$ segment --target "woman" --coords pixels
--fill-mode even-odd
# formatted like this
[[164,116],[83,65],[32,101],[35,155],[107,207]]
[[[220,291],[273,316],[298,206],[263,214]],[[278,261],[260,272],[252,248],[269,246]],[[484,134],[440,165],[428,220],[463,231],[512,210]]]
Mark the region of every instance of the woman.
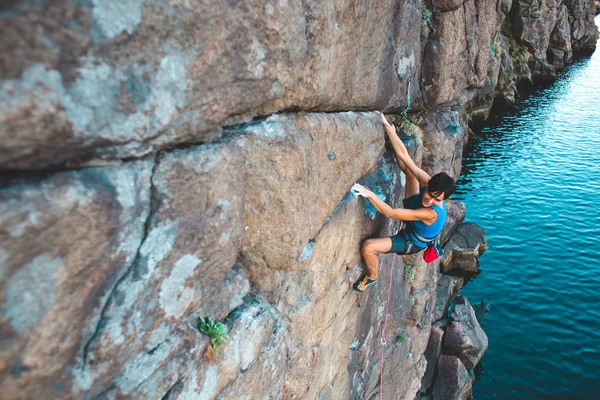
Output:
[[395,127],[389,123],[382,113],[378,111],[393,148],[398,165],[406,176],[405,198],[403,202],[404,208],[394,209],[381,200],[370,190],[359,184],[354,184],[351,190],[355,193],[368,199],[379,212],[390,218],[406,221],[403,228],[395,236],[383,238],[367,239],[362,246],[362,253],[368,272],[365,277],[354,284],[353,288],[361,293],[378,280],[378,253],[412,254],[422,250],[440,234],[446,218],[446,207],[445,200],[454,192],[454,180],[447,174],[443,172],[437,174],[432,177],[416,165],[410,156],[404,144],[397,135]]

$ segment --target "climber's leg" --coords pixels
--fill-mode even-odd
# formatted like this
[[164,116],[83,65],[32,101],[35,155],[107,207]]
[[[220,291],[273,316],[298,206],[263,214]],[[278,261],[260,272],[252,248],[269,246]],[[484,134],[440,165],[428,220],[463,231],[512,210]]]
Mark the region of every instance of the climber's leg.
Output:
[[380,238],[378,239],[368,239],[363,242],[361,250],[368,272],[363,278],[355,283],[352,287],[357,291],[362,292],[377,282],[378,274],[378,253],[386,253],[392,248],[392,240],[389,238]]
[[392,247],[392,240],[388,237],[389,238],[368,239],[363,242],[361,251],[368,271],[367,279],[368,278],[371,280],[376,280],[378,276],[378,253],[385,253],[389,252]]

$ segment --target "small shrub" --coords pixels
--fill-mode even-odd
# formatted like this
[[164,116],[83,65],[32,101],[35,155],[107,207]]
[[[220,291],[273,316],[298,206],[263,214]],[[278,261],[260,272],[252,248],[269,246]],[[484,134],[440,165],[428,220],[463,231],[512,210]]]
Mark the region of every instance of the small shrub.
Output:
[[200,316],[198,323],[198,328],[200,332],[210,337],[211,344],[217,351],[224,340],[229,339],[227,326],[221,322],[216,322],[210,317],[205,318]]
[[414,279],[415,273],[415,269],[416,269],[414,265],[404,264],[404,280],[407,282],[412,282]]
[[398,127],[402,130],[404,134],[411,136],[418,137],[422,142],[423,138],[423,131],[417,124],[421,121],[420,117],[409,117],[405,115],[401,115],[398,122]]
[[423,5],[421,9],[422,19],[422,25],[423,27],[427,27],[431,19],[431,12],[427,9],[425,5]]
[[396,343],[398,346],[405,343],[407,340],[407,339],[404,335],[399,333],[396,337]]

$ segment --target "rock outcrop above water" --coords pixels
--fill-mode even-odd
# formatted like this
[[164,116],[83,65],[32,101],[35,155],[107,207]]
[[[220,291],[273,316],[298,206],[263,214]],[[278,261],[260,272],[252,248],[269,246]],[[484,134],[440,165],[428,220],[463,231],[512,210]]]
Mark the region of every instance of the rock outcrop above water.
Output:
[[444,245],[443,248],[444,253],[440,259],[441,268],[444,273],[455,270],[455,272],[472,273],[478,272],[479,268],[478,258],[488,249],[487,242],[487,237],[483,228],[473,223],[466,222],[459,225]]
[[478,364],[482,357],[488,346],[488,341],[487,337],[479,325],[475,315],[475,312],[466,297],[460,296],[456,300],[444,338],[444,354],[453,355],[459,358],[467,369],[471,370]]
[[462,400],[468,400],[472,398],[472,388],[473,380],[458,358],[451,356],[443,355],[439,361],[438,372],[438,376],[433,391],[433,399]]
[[[386,144],[377,109],[392,113],[414,160],[431,174],[444,170],[458,178],[470,120],[485,117],[496,98],[513,101],[522,82],[553,77],[578,52],[593,50],[597,36],[592,0],[535,3],[464,1],[361,3],[349,0],[296,2],[261,0],[234,2],[15,0],[0,5],[0,337],[0,383],[3,399],[57,398],[72,399],[130,398],[157,399],[319,398],[369,398],[378,393],[382,381],[385,398],[414,398],[420,389],[428,396],[468,397],[472,383],[467,369],[482,357],[464,349],[445,356],[441,344],[458,322],[443,323],[461,280],[437,274],[467,253],[470,267],[483,250],[481,236],[462,247],[458,240],[466,228],[464,204],[448,205],[449,218],[440,239],[449,246],[452,263],[424,263],[421,256],[380,256],[380,282],[360,296],[350,286],[361,274],[360,244],[365,238],[393,235],[398,226],[347,192],[355,181],[363,182],[395,208],[402,205],[404,178]],[[228,337],[217,351],[197,324],[200,317],[210,317],[228,327]]]

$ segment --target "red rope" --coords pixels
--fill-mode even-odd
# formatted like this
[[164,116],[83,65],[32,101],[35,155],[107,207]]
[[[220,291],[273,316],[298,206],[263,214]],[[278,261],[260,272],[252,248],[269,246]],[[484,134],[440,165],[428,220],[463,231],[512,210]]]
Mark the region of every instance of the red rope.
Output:
[[388,294],[387,298],[385,311],[383,324],[381,332],[381,351],[380,374],[380,389],[379,393],[380,395],[380,399],[382,399],[383,375],[383,371],[384,355],[385,347],[387,343],[385,338],[387,321],[388,311],[390,299],[392,283],[393,274],[395,259],[395,253],[393,253],[393,258],[392,265],[390,271],[390,277],[389,281]]

